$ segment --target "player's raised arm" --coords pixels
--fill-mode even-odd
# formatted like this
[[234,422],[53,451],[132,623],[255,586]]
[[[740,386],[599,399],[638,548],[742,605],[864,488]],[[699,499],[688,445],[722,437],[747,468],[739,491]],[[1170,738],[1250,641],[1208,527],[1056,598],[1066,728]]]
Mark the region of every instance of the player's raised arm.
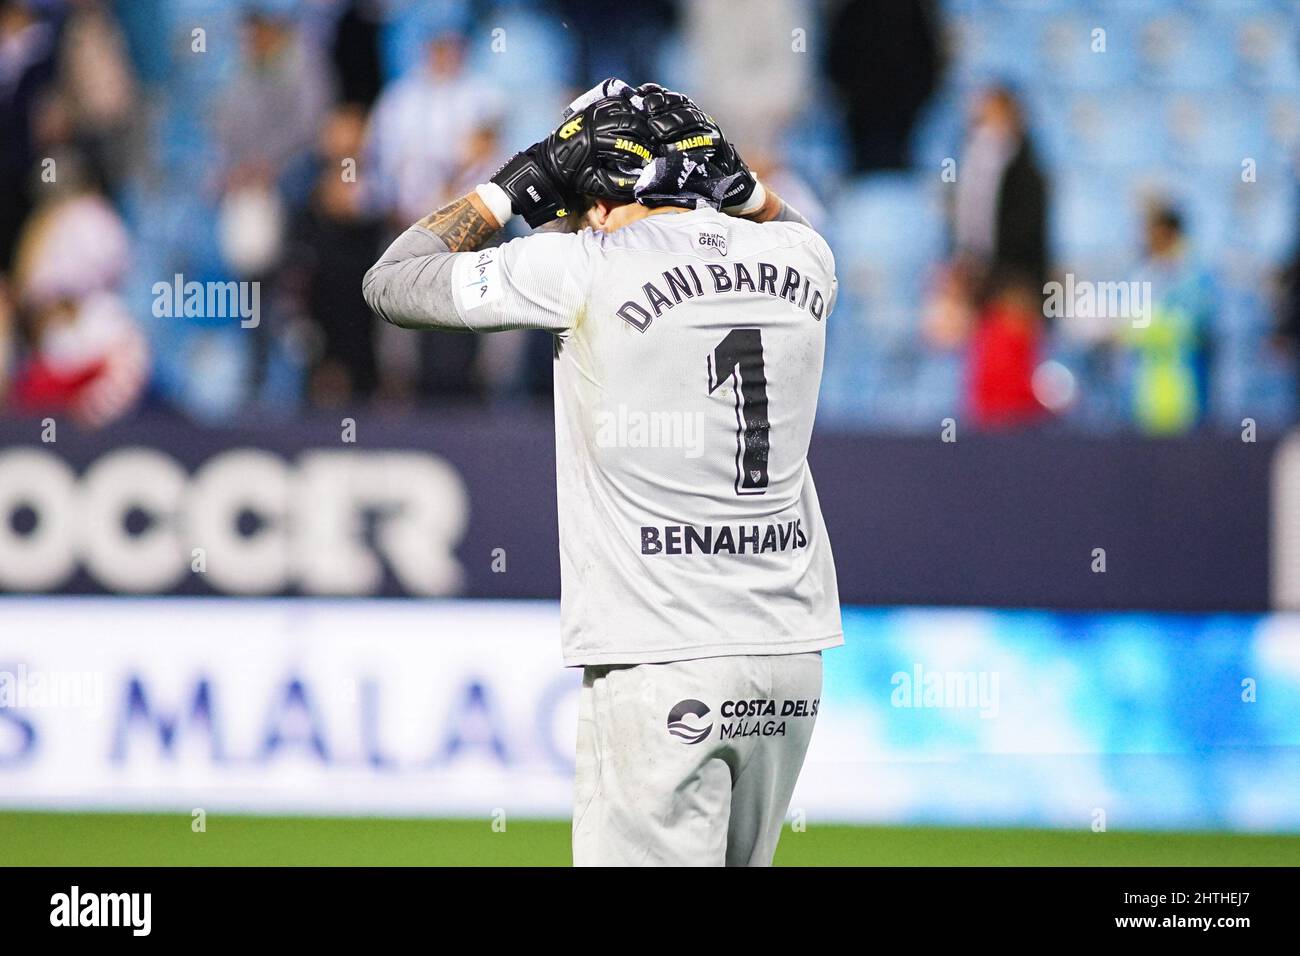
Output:
[[530,236],[493,248],[484,248],[512,215],[520,214],[534,229],[565,221],[573,207],[588,197],[626,193],[629,199],[641,166],[651,158],[642,120],[622,99],[605,89],[613,79],[575,101],[554,133],[513,157],[487,183],[414,224],[393,243],[365,275],[362,292],[371,309],[384,320],[406,328],[485,332],[522,328],[544,328],[557,332],[569,328],[585,294],[586,239],[569,233]]
[[773,221],[790,222],[796,222],[806,226],[810,226],[809,221],[773,191],[755,180],[758,189],[762,191],[763,203],[753,211],[739,215],[760,223]]
[[398,237],[367,272],[363,280],[363,296],[373,312],[386,321],[402,327],[464,329],[454,306],[451,277],[455,253],[478,249],[500,229],[500,223],[476,193],[459,199],[421,220]]
[[[566,216],[562,170],[554,162],[563,127],[512,158],[485,184],[418,221],[394,241],[363,278],[363,295],[373,311],[387,322],[408,328],[434,328],[458,331],[488,331],[504,327],[490,324],[490,313],[470,315],[457,304],[457,271],[475,271],[462,258],[471,255],[483,269],[478,278],[484,296],[501,291],[487,285],[500,270],[498,250],[481,251],[513,214],[520,213],[534,227]],[[522,316],[524,326],[545,323],[528,321]],[[470,301],[461,295],[462,304]]]

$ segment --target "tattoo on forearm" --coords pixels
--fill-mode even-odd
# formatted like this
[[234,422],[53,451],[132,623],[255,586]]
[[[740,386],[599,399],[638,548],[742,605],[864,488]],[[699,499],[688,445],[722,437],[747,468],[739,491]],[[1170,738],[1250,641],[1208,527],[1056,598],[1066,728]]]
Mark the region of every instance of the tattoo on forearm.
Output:
[[477,250],[501,227],[476,195],[470,194],[447,205],[419,221],[418,225],[428,229],[444,240],[452,252]]

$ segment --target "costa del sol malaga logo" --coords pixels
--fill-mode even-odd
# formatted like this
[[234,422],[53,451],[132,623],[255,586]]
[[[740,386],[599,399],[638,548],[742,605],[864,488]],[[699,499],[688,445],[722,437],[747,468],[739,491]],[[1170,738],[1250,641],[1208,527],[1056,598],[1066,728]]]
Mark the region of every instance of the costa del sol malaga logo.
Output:
[[704,719],[710,714],[710,707],[697,699],[685,699],[675,704],[668,714],[667,725],[668,732],[688,744],[697,744],[707,737],[713,726],[712,722],[705,723]]

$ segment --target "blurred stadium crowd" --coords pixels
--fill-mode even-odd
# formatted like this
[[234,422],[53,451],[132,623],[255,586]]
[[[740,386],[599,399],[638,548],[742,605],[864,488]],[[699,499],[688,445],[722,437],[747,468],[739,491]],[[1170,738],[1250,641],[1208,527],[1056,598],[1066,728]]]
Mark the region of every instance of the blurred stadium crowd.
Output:
[[[306,408],[545,401],[552,345],[542,332],[490,336],[412,336],[373,320],[360,296],[361,275],[396,231],[486,178],[509,154],[546,134],[571,96],[606,75],[663,82],[692,94],[717,117],[757,172],[827,235],[836,254],[842,294],[830,332],[821,421],[839,426],[928,431],[949,415],[997,428],[1051,427],[1164,434],[1293,420],[1300,321],[1296,306],[1297,158],[1300,153],[1300,5],[1294,0],[637,0],[0,0],[0,415],[67,413],[95,425],[156,406],[217,423],[246,415],[290,417]],[[239,283],[249,314],[180,306],[187,283]],[[1133,289],[1121,315],[1074,295],[1092,283]]]

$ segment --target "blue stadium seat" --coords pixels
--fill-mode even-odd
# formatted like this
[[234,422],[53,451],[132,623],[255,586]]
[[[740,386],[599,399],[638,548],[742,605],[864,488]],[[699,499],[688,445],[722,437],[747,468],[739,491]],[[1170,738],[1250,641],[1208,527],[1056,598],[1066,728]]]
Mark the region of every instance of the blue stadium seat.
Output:
[[828,238],[835,252],[840,283],[840,302],[828,332],[826,393],[821,406],[830,419],[868,421],[903,426],[916,420],[917,388],[931,389],[933,382],[921,383],[918,362],[922,361],[919,328],[926,281],[931,270],[943,254],[945,242],[941,184],[936,171],[922,174],[890,174],[865,177],[845,187]]
[[1116,93],[1084,93],[1072,96],[1054,117],[1054,122],[1060,124],[1059,131],[1065,152],[1064,161],[1113,168],[1130,168],[1148,164],[1159,159],[1166,150],[1161,124],[1152,122],[1153,114],[1149,95],[1132,92]]
[[867,176],[845,186],[840,198],[831,231],[836,252],[851,259],[866,259],[901,264],[933,261],[941,256],[944,243],[944,218],[940,191],[943,187],[937,171],[921,173],[904,173]]
[[1171,10],[1178,10],[1184,8],[1187,0],[1085,0],[1082,5],[1103,13],[1110,12],[1126,14],[1137,14],[1148,15],[1162,13]]
[[1055,87],[1070,89],[1112,89],[1133,83],[1137,68],[1137,44],[1132,19],[1125,14],[1071,10],[1044,23],[1036,40],[1042,80]]
[[1070,111],[1062,106],[1062,96],[1059,90],[1040,86],[1027,88],[1022,94],[1022,104],[1025,108],[1030,137],[1034,150],[1040,161],[1050,168],[1070,165],[1075,156],[1070,125]]
[[1139,76],[1157,86],[1172,89],[1205,90],[1221,88],[1231,77],[1235,69],[1235,55],[1230,44],[1224,42],[1221,24],[1214,18],[1172,13],[1151,18],[1141,26]]
[[393,5],[380,31],[381,59],[386,80],[391,80],[419,66],[423,62],[422,47],[436,33],[446,30],[467,33],[472,23],[469,6],[464,0],[451,0],[443,3]]
[[1294,92],[1300,89],[1300,52],[1297,42],[1300,25],[1297,21],[1298,11],[1273,10],[1224,21],[1225,35],[1232,35],[1237,56],[1236,74],[1239,81],[1251,87]]
[[945,159],[959,157],[967,119],[965,98],[956,90],[945,87],[932,96],[913,129],[911,147],[911,159],[917,167],[928,170],[939,169]]
[[1196,16],[1209,15],[1239,17],[1260,14],[1287,8],[1292,0],[1178,0],[1178,4]]
[[1289,166],[1300,147],[1300,94],[1275,94],[1274,95],[1256,99],[1255,104],[1258,114],[1264,142],[1260,161],[1268,160],[1280,166]]
[[[573,44],[570,36],[554,19],[520,6],[512,6],[494,16],[483,40],[472,45],[471,70],[512,93],[542,92],[559,94],[566,86],[568,65],[572,60]],[[497,30],[503,31],[498,37],[504,44],[504,52],[495,52],[492,32]]]
[[1225,342],[1245,342],[1262,331],[1260,321],[1263,314],[1259,308],[1258,296],[1245,287],[1245,283],[1228,281],[1224,284],[1220,291],[1220,306],[1215,325],[1216,334]]
[[849,155],[850,151],[843,124],[843,119],[834,97],[828,90],[817,90],[812,96],[799,121],[786,131],[779,144],[783,152],[783,160],[807,182],[815,186],[838,180],[848,172],[850,163]]
[[1231,169],[1184,170],[1172,178],[1163,191],[1183,213],[1187,235],[1198,254],[1207,261],[1215,261],[1221,256],[1230,238],[1232,214],[1231,200],[1234,183],[1239,181],[1238,174]]
[[929,424],[937,431],[943,418],[951,416],[961,418],[964,380],[964,356],[959,352],[942,352],[928,350],[921,352],[912,382],[911,406],[908,417],[912,422]]
[[1261,156],[1268,149],[1269,141],[1262,117],[1255,104],[1244,98],[1231,93],[1186,93],[1175,94],[1166,100],[1163,112],[1163,124],[1153,121],[1152,126],[1162,125],[1166,136],[1167,161],[1180,166],[1209,166],[1240,169],[1242,159]]
[[1232,191],[1225,197],[1226,214],[1228,218],[1225,245],[1234,251],[1244,253],[1274,266],[1281,265],[1295,251],[1297,222],[1300,218],[1295,180],[1273,173],[1253,183],[1234,182]]
[[949,79],[959,88],[977,87],[993,82],[1029,83],[1041,77],[1041,71],[1037,56],[1037,40],[1043,19],[1037,16],[1015,15],[1001,8],[951,18],[947,25],[949,37],[955,49],[956,57],[949,67]]
[[1053,258],[1068,265],[1086,262],[1094,262],[1122,266],[1134,259],[1139,238],[1139,209],[1128,185],[1128,177],[1098,168],[1079,167],[1059,174],[1055,182],[1049,216],[1049,234]]
[[657,68],[657,82],[676,90],[693,90],[696,86],[694,69],[688,44],[679,36],[668,36],[665,40],[659,53]]

